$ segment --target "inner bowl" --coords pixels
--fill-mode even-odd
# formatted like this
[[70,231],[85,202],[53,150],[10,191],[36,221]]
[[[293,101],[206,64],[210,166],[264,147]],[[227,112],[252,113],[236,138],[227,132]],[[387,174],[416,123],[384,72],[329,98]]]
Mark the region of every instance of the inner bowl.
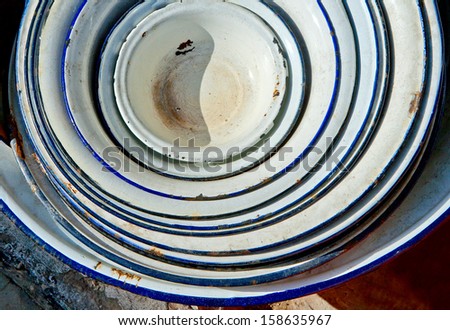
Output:
[[[232,153],[241,152],[256,144],[270,132],[279,113],[286,88],[287,69],[276,35],[257,15],[241,7],[227,3],[217,3],[207,6],[192,3],[170,5],[149,15],[129,34],[120,51],[114,75],[114,90],[117,103],[122,118],[133,134],[145,144],[163,155],[195,162],[223,160]],[[191,147],[188,153],[179,152],[174,146]],[[214,152],[203,153],[206,147],[215,147]]]

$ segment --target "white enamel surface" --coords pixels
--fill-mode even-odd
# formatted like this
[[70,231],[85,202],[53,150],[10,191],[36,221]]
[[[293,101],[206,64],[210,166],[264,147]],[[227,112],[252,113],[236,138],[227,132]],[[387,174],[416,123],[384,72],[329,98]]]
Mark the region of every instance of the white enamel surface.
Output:
[[[26,211],[20,211],[10,192],[3,199],[35,233],[68,257],[93,269],[86,260],[100,259],[106,265],[125,267],[131,262],[156,276],[141,274],[140,286],[161,292],[217,298],[263,296],[318,284],[354,271],[397,249],[436,221],[449,204],[445,191],[437,190],[421,214],[414,211],[405,223],[403,210],[372,232],[351,251],[339,257],[342,248],[371,226],[395,200],[415,171],[435,123],[442,64],[440,32],[432,0],[425,2],[430,36],[421,23],[424,18],[417,3],[383,2],[392,38],[388,38],[383,15],[376,1],[339,3],[276,1],[283,13],[256,1],[218,2],[205,7],[200,3],[184,4],[173,1],[143,2],[120,19],[133,2],[84,4],[73,27],[71,23],[83,2],[69,4],[55,3],[39,35],[38,85],[45,121],[35,121],[36,101],[27,94],[18,97],[28,144],[37,154],[26,161],[31,173],[30,184],[39,186],[55,210],[64,218],[68,236],[83,235],[83,244],[73,237],[54,243],[60,233],[35,224]],[[158,96],[151,84],[164,74],[166,81],[180,75],[172,90],[194,113],[185,129],[201,140],[206,136],[195,128],[199,109],[207,127],[209,136],[200,147],[216,146],[220,149],[250,146],[273,126],[268,138],[274,147],[291,148],[272,152],[270,162],[256,163],[271,151],[260,147],[252,153],[255,169],[240,173],[248,160],[240,158],[219,166],[213,174],[205,164],[199,171],[178,172],[174,162],[162,174],[154,169],[168,161],[163,157],[153,160],[147,154],[137,155],[149,168],[132,161],[116,171],[105,169],[104,148],[113,148],[120,159],[128,158],[113,141],[129,136],[128,154],[144,146],[160,151],[178,136],[185,142],[192,136],[165,122],[152,104]],[[27,58],[26,36],[20,38],[17,68],[18,86],[23,86],[28,72],[20,59]],[[187,82],[197,79],[197,65],[206,67],[199,89]],[[222,281],[221,289],[196,287],[195,282]],[[29,30],[35,3],[31,3],[21,31]],[[235,91],[241,94],[239,108],[232,102],[221,108]],[[214,126],[215,118],[227,116],[231,126]],[[83,50],[96,48],[100,58],[83,56]],[[46,172],[37,171],[32,159],[38,158]],[[55,151],[60,152],[66,165],[59,168]],[[301,154],[300,168],[288,168]],[[122,259],[109,259],[100,249]],[[204,155],[188,160],[204,163]],[[118,23],[114,26],[101,23],[109,19]],[[80,251],[85,251],[85,261],[79,261]],[[109,267],[105,265],[104,275],[111,276]],[[198,105],[192,105],[196,88]],[[245,283],[265,283],[252,288]],[[167,87],[158,89],[166,98]],[[54,200],[62,195],[68,203]],[[249,267],[264,261],[264,267]],[[62,59],[65,63],[60,67],[54,65]],[[188,54],[173,54],[188,49]],[[274,87],[281,92],[275,98]],[[152,61],[144,61],[148,53]],[[49,148],[48,140],[56,142]]]
[[[433,225],[438,215],[444,213],[450,206],[449,192],[450,183],[446,174],[449,159],[447,142],[448,136],[442,139],[424,174],[400,208],[393,214],[367,239],[363,241],[347,253],[320,267],[311,272],[276,283],[229,290],[204,287],[194,287],[183,285],[178,285],[144,277],[136,283],[139,287],[177,295],[181,301],[187,297],[230,299],[232,298],[269,296],[274,293],[282,293],[289,294],[289,290],[299,289],[333,280],[340,280],[344,277],[374,262],[412,240]],[[30,193],[25,194],[13,189],[5,190],[5,187],[18,187],[17,182],[24,186],[23,178],[15,163],[11,152],[6,145],[2,145],[2,160],[1,193],[2,199],[27,226],[31,230],[64,255],[80,263],[89,269],[93,270],[102,258],[90,253],[74,242],[59,229],[35,196]],[[94,271],[98,273],[110,277],[115,277],[113,270],[117,265],[103,262],[103,266]],[[437,176],[442,179],[438,184],[431,184]]]
[[[281,54],[275,54],[277,61],[273,64],[261,61],[264,58],[258,50],[249,47],[249,42],[243,41],[241,35],[235,42],[233,38],[226,37],[226,42],[232,42],[250,55],[249,50],[258,55],[256,61],[247,60],[247,62],[254,62],[250,67],[256,64],[261,71],[275,66],[275,70],[266,75],[269,79],[270,90],[264,96],[273,103],[269,106],[247,108],[245,112],[254,114],[254,119],[244,118],[245,114],[240,114],[236,119],[230,122],[229,114],[225,114],[223,110],[219,111],[218,122],[222,126],[221,130],[227,137],[232,135],[230,129],[235,131],[239,126],[246,138],[247,143],[236,138],[233,145],[223,146],[218,150],[217,146],[210,143],[213,148],[212,152],[207,153],[203,147],[196,155],[197,160],[220,159],[229,158],[252,146],[248,139],[252,136],[258,138],[270,128],[270,134],[266,134],[268,139],[267,145],[275,146],[285,137],[286,131],[298,115],[304,92],[304,78],[302,58],[294,44],[293,37],[279,17],[258,2],[247,2],[245,7],[257,11],[261,18],[256,20],[251,13],[249,22],[255,21],[259,25],[263,24],[262,20],[269,22],[273,31],[262,31],[270,34],[276,32],[278,39],[283,40],[289,63],[285,60],[280,58]],[[214,164],[214,171],[208,171],[208,163],[204,168],[200,162],[192,166],[183,165],[182,172],[179,167],[154,157],[153,152],[168,154],[170,157],[187,161],[189,154],[181,152],[177,155],[166,148],[159,147],[154,152],[149,142],[149,134],[141,134],[142,139],[138,139],[130,130],[128,126],[121,116],[118,116],[119,110],[113,111],[117,107],[117,103],[110,101],[115,97],[110,86],[114,83],[113,75],[115,67],[115,60],[123,42],[127,37],[131,28],[146,17],[146,13],[150,13],[155,10],[155,4],[148,2],[139,5],[128,13],[125,19],[116,26],[107,40],[99,70],[99,98],[102,111],[108,126],[114,136],[129,153],[138,148],[144,152],[132,154],[138,159],[153,168],[160,169],[164,167],[169,175],[191,178],[218,177],[243,169],[251,165],[251,160],[239,158],[232,162],[227,161],[226,165]],[[290,87],[291,101],[280,109],[280,105],[286,86],[286,79],[291,81]],[[209,128],[205,134],[198,134],[193,142],[198,141],[194,144],[199,147],[212,137]],[[269,150],[258,150],[251,152],[251,159],[258,160],[267,155]],[[273,36],[264,43],[258,43],[264,47],[272,48],[276,46],[276,52],[278,52],[278,46],[275,42],[277,38]],[[96,150],[101,150],[111,142],[90,141]],[[75,116],[75,120],[82,120],[82,127],[95,124],[96,117],[91,117],[88,122],[83,118],[78,119]],[[220,51],[214,44],[213,54],[210,60],[219,57],[218,53],[231,53],[226,51]],[[257,172],[263,181],[271,173],[261,173],[265,170],[261,168]],[[240,177],[235,190],[245,189],[244,183]],[[208,126],[204,118],[200,118],[203,129]],[[138,39],[143,35],[147,36],[146,31],[140,31],[137,35]],[[257,115],[254,109],[264,109],[261,114]],[[231,103],[219,98],[215,102],[224,103]],[[220,73],[214,77],[220,83],[223,77],[219,79]],[[285,77],[287,73],[285,66],[290,69],[289,77]],[[165,124],[161,128],[170,135]],[[202,86],[211,85],[202,79]],[[185,85],[182,81],[178,86],[182,89]],[[259,80],[259,84],[265,84],[268,82]],[[80,98],[74,95],[74,103]],[[221,42],[224,48],[228,47],[226,43]],[[238,52],[232,52],[235,56],[241,54]],[[206,69],[206,73],[212,66],[208,65]],[[255,73],[245,75],[255,77]],[[241,78],[244,84],[251,85]],[[192,41],[189,36],[184,39]],[[188,189],[192,192],[192,184]],[[277,115],[284,118],[276,119]],[[292,86],[292,81],[298,82]],[[180,7],[175,5],[171,9]],[[267,54],[272,58],[274,54]],[[146,82],[145,86],[152,86]],[[199,90],[204,93],[205,88]],[[213,82],[212,86],[219,85]],[[251,125],[246,128],[242,125]],[[268,28],[260,26],[264,30]],[[133,176],[131,180],[137,180]],[[175,115],[183,114],[179,112]],[[150,179],[151,171],[148,175]],[[250,80],[255,81],[254,77]],[[199,139],[200,135],[204,137]],[[260,39],[259,35],[256,40]],[[241,116],[243,120],[239,120]]]
[[[278,112],[285,88],[286,74],[282,57],[274,40],[275,36],[259,18],[240,7],[223,3],[206,7],[201,4],[193,5],[173,5],[153,13],[140,23],[127,37],[117,61],[114,86],[120,112],[131,130],[148,146],[162,154],[179,139],[181,146],[187,146],[191,139],[200,147],[210,146],[219,148],[225,154],[232,146],[243,150],[252,146],[273,127],[273,122]],[[200,158],[191,161],[203,162],[209,160]],[[277,97],[272,96],[277,89]]]

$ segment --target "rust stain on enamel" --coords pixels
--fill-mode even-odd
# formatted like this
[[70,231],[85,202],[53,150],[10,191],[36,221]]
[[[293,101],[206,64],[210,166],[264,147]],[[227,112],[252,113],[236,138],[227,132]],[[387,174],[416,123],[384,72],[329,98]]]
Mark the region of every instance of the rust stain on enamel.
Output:
[[261,181],[261,184],[267,184],[271,182],[272,182],[273,179],[270,177],[266,178]]
[[158,257],[164,257],[164,255],[162,251],[159,249],[154,247],[150,249],[149,248],[149,252],[153,255],[157,256]]
[[73,194],[77,194],[78,192],[73,186],[71,183],[65,183],[66,186]]
[[192,46],[193,45],[193,41],[189,39],[185,42],[182,42],[177,49],[179,50],[183,50],[187,48]]
[[409,113],[412,114],[416,113],[419,110],[420,106],[423,96],[423,91],[421,91],[413,94],[413,98],[411,102],[410,101]]
[[43,174],[46,174],[46,170],[42,164],[39,158],[36,153],[32,153],[31,156],[36,163],[38,164],[39,168]]
[[134,274],[132,274],[122,270],[114,268],[112,268],[112,272],[117,276],[120,281],[121,278],[125,278],[125,282],[127,280],[134,280],[138,282],[142,279],[142,278]]

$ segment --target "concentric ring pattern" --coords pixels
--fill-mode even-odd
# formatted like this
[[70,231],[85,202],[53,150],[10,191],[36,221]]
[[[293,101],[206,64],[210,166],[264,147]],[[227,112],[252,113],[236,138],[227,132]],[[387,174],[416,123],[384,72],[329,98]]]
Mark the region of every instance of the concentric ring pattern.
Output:
[[[19,37],[14,76],[17,89],[16,119],[22,139],[18,145],[18,156],[24,157],[23,171],[66,235],[104,264],[111,264],[145,289],[191,296],[230,297],[238,291],[252,297],[258,285],[273,285],[308,272],[338,256],[369,234],[407,186],[421,161],[439,117],[439,100],[443,76],[442,40],[438,12],[433,1],[330,1],[258,1],[254,0],[206,1],[99,1],[75,0],[71,1],[29,1]],[[118,277],[113,271],[105,276]]]

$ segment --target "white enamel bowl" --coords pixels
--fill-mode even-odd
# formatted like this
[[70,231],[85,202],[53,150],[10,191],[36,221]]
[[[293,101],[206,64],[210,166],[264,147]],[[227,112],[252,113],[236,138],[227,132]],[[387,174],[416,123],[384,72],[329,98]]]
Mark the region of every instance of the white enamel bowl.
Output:
[[[135,292],[160,299],[198,304],[237,305],[276,301],[310,293],[342,281],[373,267],[417,240],[448,215],[448,151],[448,138],[438,134],[443,80],[443,42],[436,2],[352,1],[341,3],[330,1],[146,1],[94,2],[78,0],[68,2],[28,1],[20,32],[11,86],[15,117],[22,139],[15,142],[16,157],[23,175],[12,163],[12,152],[6,147],[2,170],[2,209],[39,243],[80,271]],[[11,180],[27,181],[32,189],[23,193]],[[428,157],[435,139],[441,141],[436,150]],[[127,275],[127,281],[117,277],[117,270]]]
[[[230,6],[224,3],[208,6],[199,3],[188,6],[173,5],[154,12],[146,17],[127,37],[122,47],[116,64],[114,89],[119,110],[129,129],[144,143],[161,154],[179,140],[180,146],[189,146],[189,141],[200,147],[210,146],[220,149],[224,155],[232,146],[244,150],[254,145],[271,130],[280,108],[286,85],[286,69],[283,65],[284,59],[279,52],[275,35],[262,20],[252,13],[237,6]],[[186,160],[200,162],[209,161],[202,158],[200,151],[198,158]],[[127,24],[126,18],[121,24]],[[168,157],[175,157],[172,152]]]

